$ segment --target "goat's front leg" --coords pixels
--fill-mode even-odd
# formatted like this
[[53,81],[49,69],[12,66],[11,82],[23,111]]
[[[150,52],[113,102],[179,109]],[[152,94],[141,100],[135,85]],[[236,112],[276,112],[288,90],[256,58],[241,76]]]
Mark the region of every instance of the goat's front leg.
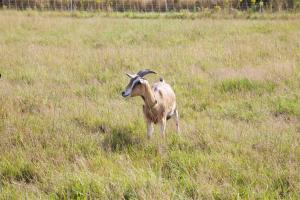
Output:
[[153,127],[152,122],[148,121],[147,122],[147,136],[149,140],[152,136],[153,134]]
[[163,137],[165,137],[166,122],[166,118],[164,117],[161,121],[159,125],[160,125],[160,132]]

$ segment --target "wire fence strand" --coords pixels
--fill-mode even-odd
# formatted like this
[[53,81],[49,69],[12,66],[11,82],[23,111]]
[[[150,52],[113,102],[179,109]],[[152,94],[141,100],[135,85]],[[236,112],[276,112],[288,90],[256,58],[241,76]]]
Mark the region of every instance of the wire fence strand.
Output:
[[127,11],[150,12],[159,12],[180,11],[184,10],[193,11],[200,11],[206,9],[233,9],[246,10],[251,9],[255,11],[262,11],[262,8],[266,8],[272,10],[296,10],[300,8],[300,0],[226,0],[0,0],[0,8],[5,9],[14,9],[23,10],[27,9],[42,10],[83,11],[95,11],[99,10],[104,11],[114,11],[123,12]]

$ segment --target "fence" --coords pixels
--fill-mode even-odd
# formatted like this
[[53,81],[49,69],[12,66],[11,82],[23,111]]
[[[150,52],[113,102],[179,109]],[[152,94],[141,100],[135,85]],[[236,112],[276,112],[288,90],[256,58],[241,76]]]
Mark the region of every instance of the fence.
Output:
[[73,11],[77,10],[92,11],[100,10],[107,11],[117,11],[121,12],[128,11],[151,12],[158,12],[179,11],[183,10],[198,11],[205,9],[217,9],[231,8],[244,10],[250,8],[255,10],[259,10],[263,7],[275,10],[288,9],[296,9],[300,7],[300,0],[0,0],[0,8],[19,9],[21,10],[25,9],[50,10],[66,10]]

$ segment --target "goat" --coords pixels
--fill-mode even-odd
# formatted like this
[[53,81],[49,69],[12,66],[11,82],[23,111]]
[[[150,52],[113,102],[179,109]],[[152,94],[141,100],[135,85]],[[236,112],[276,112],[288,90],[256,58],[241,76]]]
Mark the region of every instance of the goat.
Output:
[[160,126],[160,132],[163,137],[165,137],[166,121],[174,116],[176,123],[176,128],[179,133],[179,116],[178,111],[176,105],[176,97],[174,92],[170,85],[168,84],[161,78],[159,82],[154,83],[152,87],[150,85],[147,80],[143,79],[145,75],[152,73],[156,74],[157,73],[148,69],[139,71],[137,74],[130,74],[126,73],[130,79],[129,83],[125,89],[126,90],[122,92],[122,96],[125,97],[132,96],[130,97],[141,96],[144,102],[143,109],[144,117],[147,124],[147,134],[148,138],[151,138],[153,133],[153,123],[156,124],[158,123]]

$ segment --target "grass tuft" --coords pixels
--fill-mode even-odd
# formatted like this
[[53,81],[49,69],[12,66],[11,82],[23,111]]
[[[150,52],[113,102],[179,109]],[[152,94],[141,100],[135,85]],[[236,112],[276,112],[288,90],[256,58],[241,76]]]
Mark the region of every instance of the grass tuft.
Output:
[[272,92],[275,90],[276,86],[277,85],[273,82],[268,82],[270,81],[264,82],[260,82],[252,80],[246,79],[235,79],[231,80],[226,80],[222,81],[220,87],[219,87],[221,92],[227,92],[231,93],[242,92]]
[[33,183],[37,181],[39,181],[40,177],[39,175],[32,166],[31,164],[25,163],[12,163],[6,162],[6,163],[1,165],[0,172],[2,179],[10,181],[15,181],[29,183]]
[[275,103],[276,108],[275,113],[275,115],[286,115],[300,117],[300,107],[299,103],[298,98],[288,98],[282,97],[284,98],[278,98],[276,102]]

